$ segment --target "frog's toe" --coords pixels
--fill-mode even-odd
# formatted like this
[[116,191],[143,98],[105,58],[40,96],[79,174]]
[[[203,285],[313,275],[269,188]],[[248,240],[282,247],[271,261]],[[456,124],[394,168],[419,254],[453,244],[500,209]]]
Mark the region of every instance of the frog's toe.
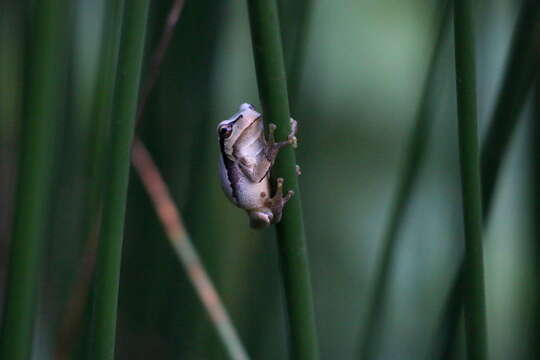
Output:
[[292,135],[291,137],[291,134],[288,138],[289,145],[290,143],[291,145],[295,150],[298,146],[298,144],[296,136]]
[[275,142],[275,136],[274,134],[277,127],[276,124],[272,123],[271,122],[268,126],[269,132],[269,141],[270,145],[273,145]]
[[284,181],[283,178],[278,178],[276,181],[276,190],[273,198],[271,199],[272,203],[272,207],[275,211],[277,210],[281,211],[282,208],[290,198],[294,195],[294,191],[293,190],[289,190],[284,196],[283,193],[283,185]]
[[276,189],[275,193],[274,198],[278,198],[282,197],[283,193],[283,187],[284,179],[280,177],[276,179]]
[[298,124],[296,120],[292,118],[290,118],[291,134],[292,136],[296,135],[298,128]]
[[294,191],[293,190],[289,190],[286,195],[282,198],[282,204],[285,205],[290,199],[294,194]]

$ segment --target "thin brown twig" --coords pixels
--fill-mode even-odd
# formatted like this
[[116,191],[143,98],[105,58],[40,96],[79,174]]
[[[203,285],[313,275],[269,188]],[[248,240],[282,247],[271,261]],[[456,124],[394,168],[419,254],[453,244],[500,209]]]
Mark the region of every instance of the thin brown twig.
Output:
[[163,225],[168,238],[185,269],[203,304],[223,341],[228,352],[232,359],[249,359],[243,347],[224,306],[185,230],[180,214],[171,197],[168,188],[145,146],[140,140],[135,139],[132,150],[132,163],[149,195],[158,216]]
[[[222,339],[227,350],[232,359],[239,360],[249,359],[242,345],[225,308],[216,290],[206,272],[185,230],[179,213],[169,194],[168,189],[150,155],[141,141],[136,138],[134,142],[132,157],[133,164],[147,190],[172,245],[185,269],[210,317]],[[81,331],[82,317],[87,301],[91,279],[94,272],[97,238],[93,231],[87,244],[84,259],[78,272],[77,283],[67,304],[63,323],[60,329],[55,357],[58,360],[67,359],[73,347],[74,340]],[[185,2],[184,0],[173,0],[160,41],[150,61],[150,68],[141,92],[136,120],[138,125],[143,115],[148,98],[158,79],[164,57],[171,41]],[[94,228],[99,228],[99,220]]]
[[[240,360],[249,359],[222,301],[207,273],[185,229],[179,212],[170,195],[168,188],[150,154],[143,143],[139,138],[135,138],[132,150],[132,163],[138,174],[153,204],[170,242],[185,270],[210,318],[218,332],[231,359]],[[136,121],[138,126],[143,117],[146,104],[159,76],[163,60],[170,43],[175,28],[184,5],[184,0],[175,0],[172,6],[163,31],[161,39],[150,61],[150,69],[143,86],[141,93]]]
[[88,301],[88,296],[90,292],[90,286],[94,272],[100,226],[101,214],[97,214],[95,224],[92,228],[87,241],[86,248],[82,261],[75,277],[77,281],[73,284],[72,295],[68,300],[58,333],[58,339],[56,344],[54,358],[57,360],[69,360],[76,343],[76,339],[82,334],[82,328],[81,324]]
[[149,64],[149,71],[147,75],[140,94],[139,102],[136,121],[136,129],[141,121],[150,94],[156,83],[161,71],[161,67],[164,57],[172,39],[177,24],[185,4],[185,0],[173,0],[173,3],[170,9],[158,46],[153,54]]
[[[236,331],[224,306],[184,228],[179,212],[171,198],[167,187],[161,176],[159,171],[143,143],[136,138],[133,145],[132,154],[132,162],[140,177],[146,189],[166,232],[167,236],[185,269],[201,300],[217,330],[231,358],[237,360],[244,360],[249,358],[241,343]],[[81,267],[79,276],[80,282],[75,288],[66,310],[66,320],[60,334],[59,349],[65,350],[57,352],[57,359],[66,359],[72,346],[65,346],[73,343],[73,335],[80,333],[80,325],[95,264],[95,244],[90,241],[84,263]],[[161,65],[171,40],[185,2],[184,0],[175,0],[172,5],[159,43],[150,62],[150,69],[141,91],[136,122],[140,123],[149,96],[156,83],[160,73]]]

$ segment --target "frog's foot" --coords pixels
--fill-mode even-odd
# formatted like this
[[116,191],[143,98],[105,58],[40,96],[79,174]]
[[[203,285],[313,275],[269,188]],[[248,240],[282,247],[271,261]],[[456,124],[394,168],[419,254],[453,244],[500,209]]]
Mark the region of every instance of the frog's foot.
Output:
[[272,223],[275,224],[280,222],[282,215],[283,208],[290,199],[294,194],[294,191],[290,190],[283,196],[283,182],[284,182],[283,178],[277,178],[276,183],[276,188],[274,196],[267,201],[267,205],[271,210],[274,216],[273,217]]

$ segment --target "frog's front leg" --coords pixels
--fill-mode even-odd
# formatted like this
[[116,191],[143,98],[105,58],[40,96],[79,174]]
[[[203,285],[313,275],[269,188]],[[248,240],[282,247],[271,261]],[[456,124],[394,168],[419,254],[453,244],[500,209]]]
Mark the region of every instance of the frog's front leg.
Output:
[[272,223],[275,224],[280,222],[282,216],[283,208],[290,198],[294,195],[294,191],[290,190],[283,196],[283,182],[284,182],[283,178],[276,178],[276,189],[275,193],[273,197],[268,199],[266,205],[272,212],[273,216]]
[[247,158],[243,157],[239,159],[239,166],[241,170],[251,182],[255,183],[259,183],[265,178],[269,171],[271,166],[271,162],[267,160],[265,156],[262,156],[262,160],[255,162],[250,162]]
[[241,170],[252,182],[257,183],[261,182],[268,174],[275,160],[280,149],[285,146],[290,145],[296,148],[297,142],[296,134],[297,132],[297,122],[291,118],[291,131],[286,141],[278,142],[276,143],[274,133],[276,129],[276,124],[269,124],[269,133],[268,142],[263,153],[260,154],[260,158],[256,161],[251,160],[251,161],[244,157],[240,158],[238,163]]
[[297,121],[291,118],[290,120],[291,124],[291,131],[288,136],[287,140],[276,143],[274,134],[277,127],[274,123],[269,124],[269,135],[267,152],[267,156],[268,160],[272,163],[274,162],[280,149],[288,145],[292,145],[295,149],[297,146],[297,140],[296,136],[297,130]]

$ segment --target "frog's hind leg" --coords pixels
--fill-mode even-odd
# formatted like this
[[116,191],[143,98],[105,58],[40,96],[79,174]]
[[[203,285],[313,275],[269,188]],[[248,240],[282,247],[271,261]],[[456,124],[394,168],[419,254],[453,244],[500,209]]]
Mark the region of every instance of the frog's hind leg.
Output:
[[283,208],[290,199],[294,194],[294,190],[290,190],[283,196],[283,185],[284,181],[283,178],[276,178],[276,188],[274,196],[268,200],[267,206],[271,209],[274,216],[273,221],[274,224],[279,222],[281,220]]

